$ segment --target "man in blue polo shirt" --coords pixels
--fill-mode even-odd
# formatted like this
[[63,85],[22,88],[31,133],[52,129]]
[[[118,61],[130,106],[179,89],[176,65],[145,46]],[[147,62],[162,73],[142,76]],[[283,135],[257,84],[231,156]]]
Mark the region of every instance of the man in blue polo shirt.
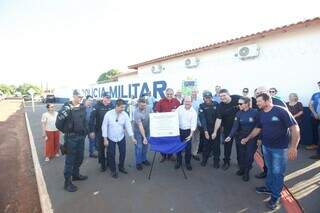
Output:
[[[245,144],[251,139],[254,138],[259,134],[261,134],[262,143],[264,156],[264,160],[268,168],[266,182],[266,186],[256,188],[256,192],[271,195],[271,198],[267,204],[267,208],[274,209],[278,206],[281,192],[284,184],[284,175],[287,163],[287,159],[294,160],[297,156],[297,148],[300,138],[300,131],[296,121],[289,111],[285,108],[273,105],[271,97],[269,94],[264,93],[257,96],[257,105],[262,110],[258,113],[257,120],[257,127],[252,131],[248,137],[244,138],[240,143]],[[290,137],[291,139],[290,148],[288,148]]]

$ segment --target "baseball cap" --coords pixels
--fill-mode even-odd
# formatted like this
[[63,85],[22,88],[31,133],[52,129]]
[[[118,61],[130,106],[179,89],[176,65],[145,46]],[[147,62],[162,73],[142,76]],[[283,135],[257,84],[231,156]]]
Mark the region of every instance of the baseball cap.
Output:
[[203,97],[213,97],[211,92],[210,91],[207,91],[203,92]]

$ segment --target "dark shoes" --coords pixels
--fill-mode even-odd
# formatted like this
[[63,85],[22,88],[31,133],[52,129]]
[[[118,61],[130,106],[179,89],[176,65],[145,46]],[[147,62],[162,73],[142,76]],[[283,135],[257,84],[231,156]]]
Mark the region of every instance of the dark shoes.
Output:
[[260,173],[254,176],[258,179],[262,179],[266,178],[267,174],[267,173],[263,171],[263,172]]
[[271,191],[265,187],[264,186],[262,187],[256,187],[256,193],[260,194],[264,194],[271,195]]
[[111,177],[117,179],[118,177],[118,173],[116,172],[111,172]]
[[275,210],[279,205],[279,200],[277,199],[273,199],[271,196],[271,199],[266,203],[266,207],[272,210]]
[[106,170],[106,166],[105,165],[101,165],[100,168],[100,172],[105,172]]
[[242,179],[244,182],[248,182],[250,178],[249,173],[250,172],[245,172],[243,176],[242,175]]
[[202,161],[200,165],[203,167],[205,167],[207,162],[206,161]]
[[71,177],[70,179],[66,179],[64,185],[64,189],[69,192],[76,192],[78,190],[77,186],[73,185],[72,180],[71,182]]
[[222,167],[222,169],[226,171],[228,168],[229,170],[230,164],[230,162],[228,161],[224,161],[224,163]]
[[310,157],[310,159],[319,160],[320,160],[320,154],[316,154],[318,155],[314,155]]
[[119,172],[123,173],[124,174],[128,174],[128,172],[123,168],[119,168]]
[[190,170],[191,172],[192,168],[191,164],[186,164],[186,168],[189,172]]
[[160,160],[160,163],[162,163],[166,160],[166,156],[162,156]]
[[137,164],[136,167],[136,169],[140,171],[144,169],[143,168],[142,164]]
[[200,157],[196,155],[192,155],[192,158],[197,161],[200,161]]
[[72,177],[72,181],[83,181],[88,179],[88,176],[86,176],[79,174],[79,176],[74,176]]
[[94,154],[90,154],[89,157],[92,158],[97,158],[98,156],[97,155],[93,153]]
[[236,175],[241,176],[245,175],[244,174],[244,170],[242,169],[238,170],[236,173]]
[[146,166],[150,166],[151,165],[149,161],[147,160],[146,160],[142,163]]
[[214,161],[213,167],[217,169],[220,167],[219,161]]

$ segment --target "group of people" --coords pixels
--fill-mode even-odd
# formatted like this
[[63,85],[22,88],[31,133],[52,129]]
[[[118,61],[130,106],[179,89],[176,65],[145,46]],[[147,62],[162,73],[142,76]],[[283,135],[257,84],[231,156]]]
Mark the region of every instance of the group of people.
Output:
[[[112,104],[111,98],[108,93],[104,93],[101,100],[92,106],[90,96],[81,105],[82,93],[76,89],[73,93],[73,99],[64,105],[57,115],[50,111],[49,106],[47,115],[42,117],[44,136],[49,141],[54,141],[56,137],[51,135],[50,131],[55,131],[59,133],[58,129],[64,133],[64,145],[67,151],[64,170],[65,182],[65,189],[70,192],[78,191],[72,181],[86,180],[87,176],[81,175],[79,169],[83,160],[85,138],[88,136],[90,142],[89,157],[98,157],[101,172],[105,172],[108,166],[114,179],[118,177],[118,172],[128,174],[125,168],[126,144],[127,139],[135,145],[135,160],[137,171],[151,164],[147,159],[148,145],[148,139],[150,135],[150,113],[177,112],[179,119],[180,138],[183,143],[187,143],[184,150],[175,155],[163,153],[160,160],[161,164],[167,160],[175,162],[174,169],[181,168],[183,151],[187,170],[192,170],[191,160],[200,161],[201,166],[205,167],[210,157],[213,157],[213,167],[217,169],[221,166],[223,170],[229,169],[233,144],[236,143],[236,155],[239,169],[236,174],[242,177],[243,181],[249,181],[254,155],[260,143],[264,160],[264,171],[255,177],[260,178],[266,178],[265,186],[256,188],[256,192],[271,195],[267,206],[272,209],[277,207],[284,181],[284,174],[288,158],[294,160],[297,156],[297,148],[300,138],[300,128],[303,112],[302,104],[298,100],[297,94],[293,93],[289,95],[289,102],[285,104],[277,95],[277,88],[268,89],[264,87],[257,88],[254,92],[254,97],[249,97],[249,88],[244,88],[241,95],[231,95],[228,90],[217,86],[214,95],[209,91],[204,91],[201,98],[195,89],[190,96],[175,95],[173,89],[167,87],[165,97],[156,102],[150,92],[144,97],[140,97],[136,102],[130,116],[125,112],[126,102],[121,99],[116,100],[115,105]],[[310,104],[310,108],[313,118],[313,122],[319,125],[320,117],[320,92],[313,95]],[[48,152],[48,159],[57,154],[57,145],[52,145],[52,151]],[[55,116],[63,125],[56,121],[56,130],[50,122],[50,116]],[[119,160],[117,169],[115,158],[117,144],[119,151]],[[223,162],[220,166],[221,148],[223,143]],[[319,159],[320,149],[318,149],[318,153],[311,158]],[[96,148],[98,155],[93,152]],[[318,84],[320,90],[320,82]]]

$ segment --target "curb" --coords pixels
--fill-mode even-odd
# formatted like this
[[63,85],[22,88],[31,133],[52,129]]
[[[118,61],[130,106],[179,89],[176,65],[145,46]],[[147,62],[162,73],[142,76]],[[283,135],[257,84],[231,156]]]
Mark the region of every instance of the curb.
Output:
[[35,170],[37,184],[40,201],[41,209],[43,213],[53,213],[52,205],[50,197],[48,193],[42,170],[40,165],[38,156],[35,145],[34,140],[30,126],[29,120],[26,111],[25,113],[25,117],[29,139],[32,155],[33,162]]

